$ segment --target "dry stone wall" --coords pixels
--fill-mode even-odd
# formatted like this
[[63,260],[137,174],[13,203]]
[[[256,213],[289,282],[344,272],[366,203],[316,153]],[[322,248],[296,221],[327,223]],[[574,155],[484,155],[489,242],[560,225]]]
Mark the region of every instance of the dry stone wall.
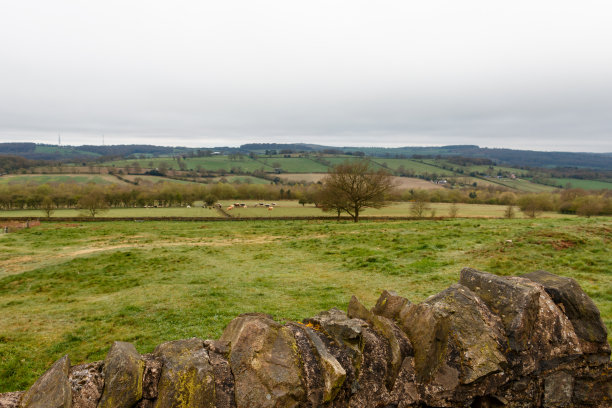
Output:
[[418,304],[386,290],[370,311],[353,296],[346,313],[335,308],[303,321],[281,324],[264,314],[243,314],[230,322],[219,340],[185,339],[160,344],[151,354],[140,355],[131,343],[115,342],[104,361],[71,366],[67,355],[56,362],[25,392],[0,394],[0,408],[103,408],[236,407],[369,407],[392,408],[425,407],[612,407],[612,368],[606,329],[594,304],[574,280],[539,271],[518,277],[502,277],[467,268],[463,269],[458,283]]

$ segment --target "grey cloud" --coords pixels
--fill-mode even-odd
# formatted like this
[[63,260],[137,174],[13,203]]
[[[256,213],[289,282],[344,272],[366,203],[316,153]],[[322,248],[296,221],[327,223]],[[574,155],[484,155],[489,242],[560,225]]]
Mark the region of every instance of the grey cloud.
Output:
[[54,144],[59,131],[73,144],[100,143],[100,134],[106,134],[107,143],[149,143],[179,145],[236,145],[252,141],[305,142],[339,145],[412,145],[477,144],[482,146],[562,150],[612,151],[612,54],[606,52],[612,31],[606,17],[612,9],[606,2],[516,1],[502,9],[484,0],[426,2],[417,6],[411,2],[315,1],[299,5],[278,1],[238,1],[213,4],[187,1],[173,6],[161,1],[76,4],[70,1],[9,3],[0,17],[0,141],[30,140]]

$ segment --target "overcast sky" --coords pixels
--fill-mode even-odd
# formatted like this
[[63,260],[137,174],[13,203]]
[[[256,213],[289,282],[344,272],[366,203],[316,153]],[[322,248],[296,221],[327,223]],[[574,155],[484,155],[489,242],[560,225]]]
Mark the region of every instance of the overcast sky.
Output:
[[103,144],[122,144],[139,143],[204,147],[259,142],[291,143],[302,142],[341,146],[406,146],[460,144],[542,150],[612,152],[612,4],[609,0],[413,1],[308,0],[140,1],[0,0],[0,142],[25,141],[56,144],[61,133],[62,144]]

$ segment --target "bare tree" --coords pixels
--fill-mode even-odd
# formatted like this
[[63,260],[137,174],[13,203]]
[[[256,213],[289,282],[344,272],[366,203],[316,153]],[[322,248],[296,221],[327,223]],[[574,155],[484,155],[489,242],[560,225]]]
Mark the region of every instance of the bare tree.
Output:
[[576,210],[576,214],[589,218],[592,216],[597,215],[601,213],[603,209],[603,201],[601,197],[595,196],[586,196],[578,199],[578,205]]
[[169,166],[167,162],[163,161],[162,160],[159,164],[158,171],[163,174],[164,174],[165,176],[169,169]]
[[544,211],[552,210],[552,205],[550,197],[545,194],[542,193],[538,194],[528,194],[523,196],[518,199],[517,203],[522,212],[531,218],[535,218],[539,215]]
[[140,174],[142,173],[142,169],[140,163],[136,161],[136,162],[133,163],[132,168],[132,173],[136,174]]
[[426,211],[430,208],[428,203],[421,198],[416,198],[415,200],[411,202],[410,208],[410,212],[413,217],[417,217],[419,218],[424,217]]
[[455,218],[458,216],[459,208],[458,204],[454,202],[449,206],[449,217],[451,218]]
[[385,204],[385,196],[396,187],[390,173],[384,170],[373,171],[368,160],[359,160],[357,161],[347,161],[332,168],[330,172],[323,180],[322,196],[325,200],[322,208],[332,208],[340,213],[345,212],[351,216],[354,222],[358,222],[360,213],[366,208],[382,208]]
[[45,197],[41,203],[41,209],[45,214],[47,218],[50,218],[51,216],[55,211],[56,206],[52,199],[48,196],[46,197]]
[[104,195],[98,191],[93,191],[83,197],[79,201],[79,207],[86,212],[89,216],[94,217],[99,214],[103,212],[108,210],[109,206],[105,199]]

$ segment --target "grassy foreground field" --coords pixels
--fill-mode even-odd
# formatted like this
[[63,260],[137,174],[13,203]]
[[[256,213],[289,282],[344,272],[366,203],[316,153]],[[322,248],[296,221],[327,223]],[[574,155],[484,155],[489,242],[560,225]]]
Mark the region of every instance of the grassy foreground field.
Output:
[[133,342],[140,352],[150,352],[159,342],[188,337],[217,338],[227,323],[239,313],[261,311],[278,318],[301,319],[334,306],[345,308],[352,293],[370,307],[383,289],[393,289],[416,303],[456,282],[461,268],[468,266],[499,274],[519,274],[540,269],[575,278],[595,301],[612,335],[612,221],[608,218],[569,218],[565,219],[472,220],[365,222],[360,223],[325,221],[164,222],[44,223],[38,227],[0,236],[0,392],[27,388],[53,361],[68,352],[73,363],[103,359],[113,339]]

